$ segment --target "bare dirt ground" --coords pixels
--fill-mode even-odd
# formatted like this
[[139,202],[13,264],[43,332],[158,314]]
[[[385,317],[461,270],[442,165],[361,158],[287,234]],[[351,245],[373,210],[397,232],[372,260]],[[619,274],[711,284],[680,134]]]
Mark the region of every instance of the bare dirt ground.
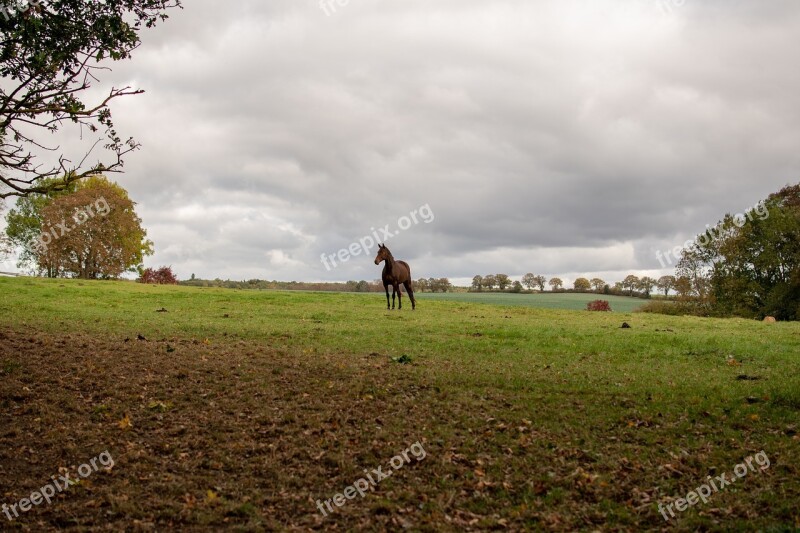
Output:
[[[75,479],[78,466],[106,451],[114,458],[114,467],[97,471],[59,495],[12,520],[0,513],[0,529],[12,531],[130,531],[393,530],[452,531],[506,529],[517,530],[682,530],[664,522],[654,507],[666,479],[677,477],[697,485],[708,476],[708,460],[701,457],[714,447],[700,439],[691,453],[662,462],[660,446],[681,433],[686,421],[632,414],[632,401],[609,395],[543,392],[517,388],[462,386],[457,377],[447,386],[448,361],[437,362],[435,369],[398,363],[378,352],[350,355],[316,353],[315,348],[279,349],[257,341],[190,339],[101,338],[78,333],[46,333],[22,326],[0,328],[0,504],[14,505],[66,470]],[[752,496],[744,506],[735,489],[719,495],[700,511],[711,530],[760,518],[793,523],[793,467],[776,456],[771,471],[746,479],[751,496],[783,486],[783,509],[771,509]],[[378,466],[387,471],[391,459],[418,441],[426,450],[423,460],[412,459],[362,498],[357,496],[325,517],[315,503],[330,498]]]
[[[199,340],[100,339],[78,334],[48,335],[40,332],[2,330],[0,336],[4,366],[0,371],[0,503],[13,504],[50,481],[51,477],[68,468],[74,479],[77,467],[106,450],[113,456],[114,467],[96,472],[61,494],[51,505],[42,503],[12,522],[0,514],[2,529],[41,530],[69,527],[79,530],[162,529],[202,530],[226,527],[242,530],[339,528],[374,529],[405,527],[425,528],[432,520],[456,527],[478,522],[479,516],[454,510],[448,518],[434,509],[447,509],[454,490],[440,491],[434,481],[438,475],[464,477],[459,471],[470,470],[469,460],[459,465],[458,454],[441,449],[441,444],[420,439],[427,427],[447,415],[433,390],[398,364],[377,353],[342,362],[275,351],[263,346],[234,341],[223,346]],[[353,499],[326,518],[318,511],[314,500],[330,498],[363,476],[363,468],[385,467],[391,458],[419,440],[430,455],[419,461],[414,458],[362,499]],[[427,511],[421,509],[429,499],[439,502]]]

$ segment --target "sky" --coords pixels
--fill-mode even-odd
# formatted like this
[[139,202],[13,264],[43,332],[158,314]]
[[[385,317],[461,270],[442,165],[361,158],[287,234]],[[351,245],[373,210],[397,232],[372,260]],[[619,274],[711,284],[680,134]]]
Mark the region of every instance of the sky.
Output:
[[[117,131],[142,143],[142,149],[126,158],[125,172],[111,177],[129,191],[156,250],[145,266],[171,265],[179,277],[318,281],[377,280],[375,235],[411,267],[413,277],[445,277],[465,286],[475,274],[505,273],[516,279],[528,272],[571,281],[581,276],[617,281],[632,273],[656,277],[674,272],[666,253],[729,214],[740,213],[785,185],[800,182],[800,76],[795,55],[800,43],[800,4],[795,0],[748,1],[692,0],[436,0],[233,0],[188,0],[164,24],[142,33],[142,44],[130,60],[111,64],[92,91],[97,97],[112,87],[131,86],[147,92],[111,102]],[[76,153],[82,147],[73,136],[61,144]],[[18,270],[10,260],[0,270]]]

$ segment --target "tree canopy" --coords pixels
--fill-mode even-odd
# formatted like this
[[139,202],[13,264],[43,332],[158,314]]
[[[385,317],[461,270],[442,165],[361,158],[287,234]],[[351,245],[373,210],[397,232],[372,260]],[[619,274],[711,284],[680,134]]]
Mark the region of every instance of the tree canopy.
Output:
[[742,215],[726,215],[713,230],[699,235],[692,246],[684,250],[677,268],[677,274],[688,281],[695,296],[714,314],[759,317],[770,315],[783,320],[797,320],[800,316],[800,183],[772,194],[755,208]]
[[[123,156],[140,146],[132,137],[125,140],[115,131],[109,106],[110,101],[120,96],[139,94],[143,91],[129,87],[114,88],[90,103],[84,100],[102,71],[109,70],[107,62],[128,59],[140,43],[139,32],[144,27],[150,27],[167,18],[166,10],[181,6],[180,0],[105,0],[101,2],[81,0],[50,0],[46,2],[4,2],[0,20],[0,74],[4,80],[0,87],[0,198],[68,189],[71,183],[89,176],[119,171],[123,164]],[[105,138],[104,148],[111,154],[108,161],[93,160],[92,150],[104,139],[98,136],[86,151],[75,156],[62,153],[49,136],[66,126],[78,126],[69,131],[79,137],[102,131]],[[41,153],[53,153],[53,161],[40,163]]]
[[7,232],[13,243],[21,248],[20,265],[48,277],[115,278],[141,264],[145,255],[153,254],[152,243],[146,239],[146,232],[141,226],[141,220],[134,211],[134,205],[123,188],[100,175],[70,184],[71,192],[55,192],[50,195],[33,194],[18,201],[18,208],[9,212]]

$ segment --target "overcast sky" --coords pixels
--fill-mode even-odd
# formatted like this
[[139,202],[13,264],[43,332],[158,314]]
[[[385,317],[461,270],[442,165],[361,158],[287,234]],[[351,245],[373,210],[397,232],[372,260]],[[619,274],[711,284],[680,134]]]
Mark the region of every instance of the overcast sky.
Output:
[[[743,1],[691,0],[401,0],[233,0],[185,0],[185,7],[156,29],[143,32],[143,43],[130,61],[115,63],[98,88],[129,85],[146,90],[144,95],[115,100],[112,107],[118,132],[142,142],[142,150],[126,158],[126,173],[112,177],[128,190],[156,248],[146,266],[171,265],[180,277],[298,280],[376,279],[375,248],[327,269],[321,259],[388,225],[395,236],[385,241],[397,258],[410,262],[413,277],[448,277],[463,284],[474,275],[501,272],[517,277],[527,272],[571,279],[583,275],[615,281],[630,273],[655,276],[666,273],[655,254],[673,248],[730,212],[737,214],[786,184],[800,181],[800,69],[800,5],[797,0]],[[422,207],[426,217],[403,219]]]

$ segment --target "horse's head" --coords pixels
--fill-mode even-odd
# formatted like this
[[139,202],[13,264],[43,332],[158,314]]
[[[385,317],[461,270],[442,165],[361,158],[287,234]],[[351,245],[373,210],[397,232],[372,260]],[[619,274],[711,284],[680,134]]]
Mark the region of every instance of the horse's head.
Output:
[[375,258],[374,263],[377,265],[381,263],[382,261],[387,260],[391,258],[391,254],[388,248],[381,244],[379,246],[378,252]]

